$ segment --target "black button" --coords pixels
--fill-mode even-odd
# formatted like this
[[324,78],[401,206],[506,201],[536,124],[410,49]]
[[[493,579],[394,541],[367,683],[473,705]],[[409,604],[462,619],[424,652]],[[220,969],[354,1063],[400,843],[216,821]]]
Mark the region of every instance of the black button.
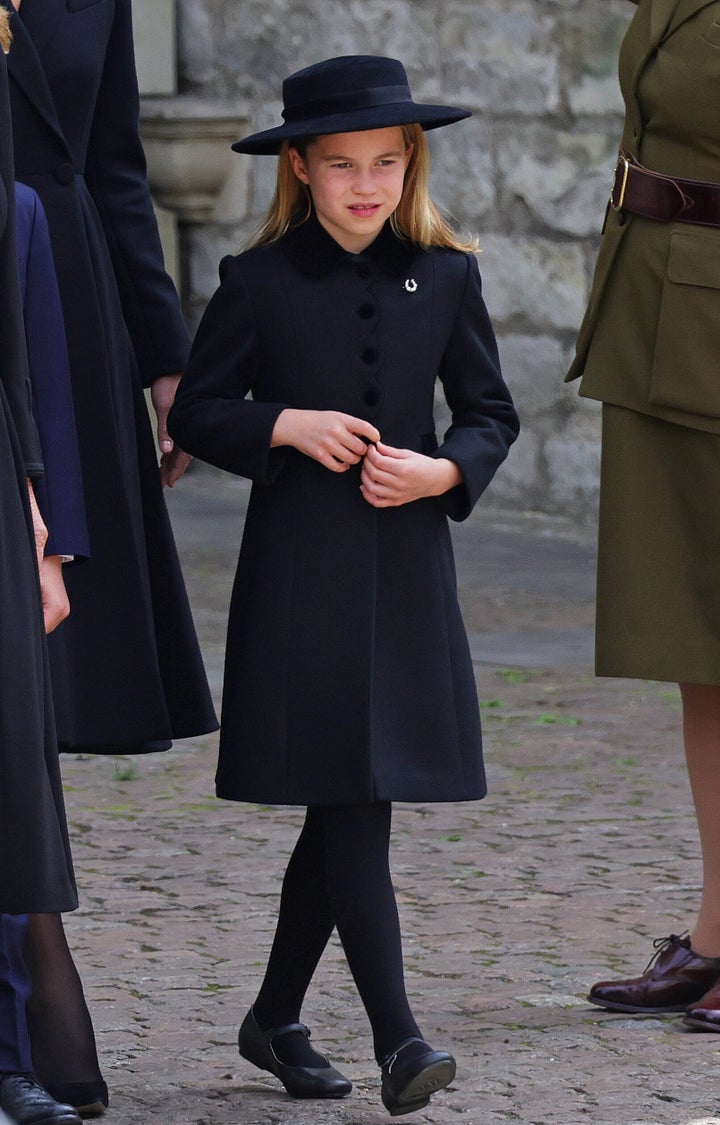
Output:
[[363,395],[363,400],[366,405],[372,407],[376,406],[379,401],[380,395],[379,391],[374,388],[368,388]]
[[54,175],[58,183],[65,185],[73,183],[75,176],[75,170],[72,164],[68,162],[58,164],[54,171]]
[[375,313],[375,306],[370,303],[363,303],[356,311],[358,316],[362,319],[371,319]]
[[365,364],[370,365],[375,364],[379,358],[379,353],[374,347],[366,347],[360,352],[360,357]]

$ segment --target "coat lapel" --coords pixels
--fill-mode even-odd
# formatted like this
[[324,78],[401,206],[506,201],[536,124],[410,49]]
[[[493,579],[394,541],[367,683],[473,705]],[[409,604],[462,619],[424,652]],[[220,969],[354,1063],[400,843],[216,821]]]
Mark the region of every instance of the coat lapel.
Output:
[[676,31],[685,22],[705,7],[709,6],[715,0],[675,0],[674,8],[669,22],[661,37],[662,41],[666,39]]
[[678,0],[647,0],[650,4],[650,42],[649,49],[654,50],[661,40],[672,19],[674,11],[678,4]]
[[[14,14],[14,9],[8,0],[0,1],[14,15],[11,22],[13,41],[7,59],[9,73],[22,89],[37,111],[67,150],[67,146],[58,118],[54,102],[39,55],[39,51],[26,25],[26,20],[37,22],[37,11],[33,12],[33,0],[22,0],[22,17]],[[47,8],[47,19],[40,30],[43,42],[47,42],[65,8],[64,0],[45,0]]]
[[716,1],[714,0],[640,0],[640,8],[634,19],[640,22],[643,18],[643,2],[647,5],[645,19],[649,19],[649,24],[644,24],[645,31],[639,28],[643,49],[637,60],[633,76],[632,87],[633,93],[637,90],[637,86],[646,64],[660,46],[685,22],[699,11]]

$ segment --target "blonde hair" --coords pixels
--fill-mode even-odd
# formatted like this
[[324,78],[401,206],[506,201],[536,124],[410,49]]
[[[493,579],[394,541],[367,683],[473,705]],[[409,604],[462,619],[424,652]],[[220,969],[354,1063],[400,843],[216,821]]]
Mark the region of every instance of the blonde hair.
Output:
[[[401,199],[389,222],[397,236],[417,243],[425,249],[436,247],[448,248],[473,253],[478,249],[477,239],[462,241],[442,216],[429,196],[429,172],[430,156],[424,133],[419,124],[401,126],[406,149],[412,145],[412,151],[405,174]],[[279,152],[275,193],[268,212],[262,225],[249,245],[264,245],[275,241],[283,236],[291,226],[299,226],[312,215],[312,201],[308,187],[297,178],[290,163],[289,148],[294,146],[303,158],[316,138],[310,137],[296,142],[284,141]]]
[[0,47],[6,54],[9,50],[12,39],[12,35],[10,29],[9,14],[4,8],[0,8]]

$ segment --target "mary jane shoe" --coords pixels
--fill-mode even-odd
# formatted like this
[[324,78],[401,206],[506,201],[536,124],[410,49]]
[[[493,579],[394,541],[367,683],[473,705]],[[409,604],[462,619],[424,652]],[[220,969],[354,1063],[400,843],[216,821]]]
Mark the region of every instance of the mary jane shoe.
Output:
[[435,1050],[421,1039],[414,1038],[407,1041],[395,1052],[384,1061],[381,1067],[382,1080],[381,1093],[382,1102],[391,1116],[400,1116],[422,1109],[429,1103],[431,1095],[448,1086],[455,1076],[457,1066],[454,1059],[448,1052]]
[[241,1025],[238,1036],[239,1052],[241,1056],[261,1069],[268,1071],[280,1080],[289,1095],[296,1098],[343,1098],[352,1090],[352,1083],[324,1059],[324,1065],[310,1067],[285,1064],[279,1059],[273,1048],[273,1040],[290,1032],[299,1032],[309,1039],[311,1034],[306,1026],[298,1023],[281,1026],[264,1031],[258,1026],[251,1008]]

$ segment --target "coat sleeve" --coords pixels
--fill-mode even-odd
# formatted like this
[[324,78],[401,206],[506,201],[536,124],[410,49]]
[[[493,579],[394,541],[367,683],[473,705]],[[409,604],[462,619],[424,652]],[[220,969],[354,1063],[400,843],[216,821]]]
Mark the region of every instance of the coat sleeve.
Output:
[[189,364],[178,389],[168,421],[170,435],[187,452],[217,467],[262,483],[271,484],[279,473],[287,455],[287,449],[270,447],[272,432],[278,416],[285,407],[283,403],[254,401],[247,398],[258,375],[259,363],[256,329],[251,299],[243,276],[239,258],[224,258],[220,267],[221,284],[207,307],[193,344]]
[[467,275],[465,289],[454,327],[442,359],[440,377],[453,420],[434,456],[452,459],[462,471],[463,482],[440,498],[447,515],[458,522],[467,517],[506,456],[519,431],[519,420],[509,391],[502,376],[495,337],[483,297],[477,259],[467,254]]
[[14,178],[12,147],[9,141],[11,133],[6,63],[5,57],[0,50],[0,291],[2,303],[0,314],[0,377],[18,437],[27,475],[33,478],[42,474],[42,463],[39,443],[31,412],[31,395],[18,276],[15,209]]
[[148,387],[157,377],[184,371],[189,349],[189,337],[175,288],[164,267],[162,250],[147,179],[145,158],[139,134],[139,98],[135,65],[130,0],[116,0],[114,20],[96,104],[89,144],[86,173],[88,186],[100,214],[108,242],[120,293],[124,314],[144,384]]
[[33,409],[39,435],[45,474],[36,487],[37,501],[49,532],[45,555],[71,555],[77,558],[89,556],[89,539],[85,516],[83,489],[68,360],[60,298],[46,218],[38,197],[30,188],[17,185],[18,248],[25,331],[33,397]]

